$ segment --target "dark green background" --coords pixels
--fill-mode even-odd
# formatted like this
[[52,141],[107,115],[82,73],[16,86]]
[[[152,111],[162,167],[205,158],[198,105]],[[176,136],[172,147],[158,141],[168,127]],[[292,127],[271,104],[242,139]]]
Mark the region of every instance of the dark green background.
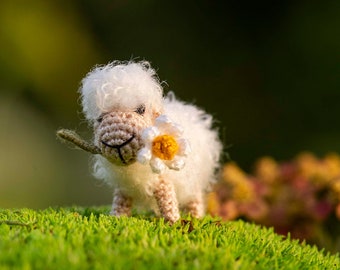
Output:
[[51,205],[88,204],[108,204],[111,200],[110,190],[90,175],[88,154],[67,148],[55,139],[55,130],[61,127],[75,129],[87,138],[91,137],[81,112],[77,91],[80,81],[95,64],[103,64],[113,60],[146,59],[158,70],[159,78],[168,82],[165,91],[173,90],[178,97],[188,102],[193,102],[213,114],[230,158],[249,170],[254,160],[262,155],[270,155],[280,160],[289,159],[302,150],[309,150],[321,155],[331,151],[340,152],[340,15],[340,2],[336,0],[312,1],[129,1],[122,0],[74,1],[19,1],[2,0],[0,7],[0,207],[46,207]]

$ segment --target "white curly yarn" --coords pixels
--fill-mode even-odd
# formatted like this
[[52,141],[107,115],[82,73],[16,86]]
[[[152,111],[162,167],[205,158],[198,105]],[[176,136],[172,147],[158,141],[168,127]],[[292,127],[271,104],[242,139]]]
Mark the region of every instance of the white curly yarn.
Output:
[[131,62],[126,63],[116,61],[107,65],[94,68],[82,81],[82,86],[80,90],[82,97],[82,106],[87,119],[92,122],[100,116],[104,112],[108,112],[112,110],[128,110],[132,108],[136,108],[143,103],[148,107],[158,111],[162,108],[162,88],[156,75],[155,70],[151,68],[149,63],[145,61],[137,63]]

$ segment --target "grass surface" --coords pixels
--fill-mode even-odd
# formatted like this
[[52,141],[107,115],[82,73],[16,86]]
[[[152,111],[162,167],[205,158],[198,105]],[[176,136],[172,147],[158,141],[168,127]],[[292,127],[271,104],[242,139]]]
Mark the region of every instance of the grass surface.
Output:
[[37,211],[28,209],[14,210],[0,210],[0,269],[157,269],[289,269],[340,269],[339,256],[325,254],[315,248],[278,236],[270,229],[266,229],[240,221],[223,223],[216,219],[208,217],[201,220],[193,220],[187,219],[170,226],[161,219],[151,217],[139,216],[128,218],[117,218],[106,215],[108,208],[62,208]]

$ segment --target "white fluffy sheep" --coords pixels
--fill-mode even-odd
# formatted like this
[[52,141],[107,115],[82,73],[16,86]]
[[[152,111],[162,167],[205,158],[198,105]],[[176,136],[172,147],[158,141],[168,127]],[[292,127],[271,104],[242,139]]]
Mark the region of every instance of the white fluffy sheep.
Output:
[[[130,215],[132,206],[139,208],[150,209],[163,216],[168,222],[173,223],[180,218],[179,209],[185,210],[195,217],[201,217],[204,213],[204,193],[215,180],[215,174],[219,164],[219,159],[222,147],[216,130],[212,129],[212,117],[194,105],[186,104],[176,99],[173,92],[164,97],[162,87],[155,72],[147,61],[141,62],[114,62],[107,65],[94,68],[83,80],[80,90],[84,114],[94,130],[94,145],[90,150],[68,136],[59,135],[95,154],[94,159],[94,176],[111,184],[114,190],[114,196],[111,214],[116,216]],[[150,167],[136,161],[138,152],[144,145],[141,134],[144,129],[154,125],[155,120],[160,114],[164,114],[183,127],[183,137],[189,141],[192,151],[186,158],[185,167],[180,170],[167,170],[161,174],[154,173]]]

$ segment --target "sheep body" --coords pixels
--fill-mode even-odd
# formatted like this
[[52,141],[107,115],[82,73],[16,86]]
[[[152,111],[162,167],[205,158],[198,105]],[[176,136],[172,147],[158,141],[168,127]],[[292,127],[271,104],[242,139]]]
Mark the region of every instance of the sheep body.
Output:
[[[121,202],[121,207],[130,208],[130,200],[136,208],[151,209],[162,215],[171,222],[175,222],[178,218],[177,209],[170,209],[175,215],[167,217],[164,208],[188,208],[192,203],[196,209],[191,213],[200,217],[203,213],[203,194],[215,180],[215,174],[219,164],[219,158],[222,147],[216,130],[212,129],[212,117],[196,106],[182,102],[176,99],[172,92],[163,98],[162,88],[154,70],[150,66],[148,62],[133,62],[123,63],[115,62],[103,67],[97,67],[84,78],[81,89],[83,109],[87,118],[94,128],[94,144],[101,149],[104,154],[94,156],[94,176],[111,184],[118,194],[114,199],[112,214],[118,215],[127,213],[117,211],[117,201]],[[140,134],[143,128],[153,125],[155,119],[159,114],[164,114],[183,127],[183,135],[190,143],[192,151],[187,157],[185,166],[181,171],[168,170],[160,176],[152,171],[150,167],[136,162],[136,152],[144,145],[140,138]],[[136,110],[141,103],[144,107],[143,115],[139,115],[140,111]],[[165,199],[166,203],[160,202],[158,197],[166,197],[169,192],[169,197]],[[121,145],[121,149],[117,150],[117,146],[113,149],[107,145]],[[127,145],[123,144],[128,140],[132,141]]]

